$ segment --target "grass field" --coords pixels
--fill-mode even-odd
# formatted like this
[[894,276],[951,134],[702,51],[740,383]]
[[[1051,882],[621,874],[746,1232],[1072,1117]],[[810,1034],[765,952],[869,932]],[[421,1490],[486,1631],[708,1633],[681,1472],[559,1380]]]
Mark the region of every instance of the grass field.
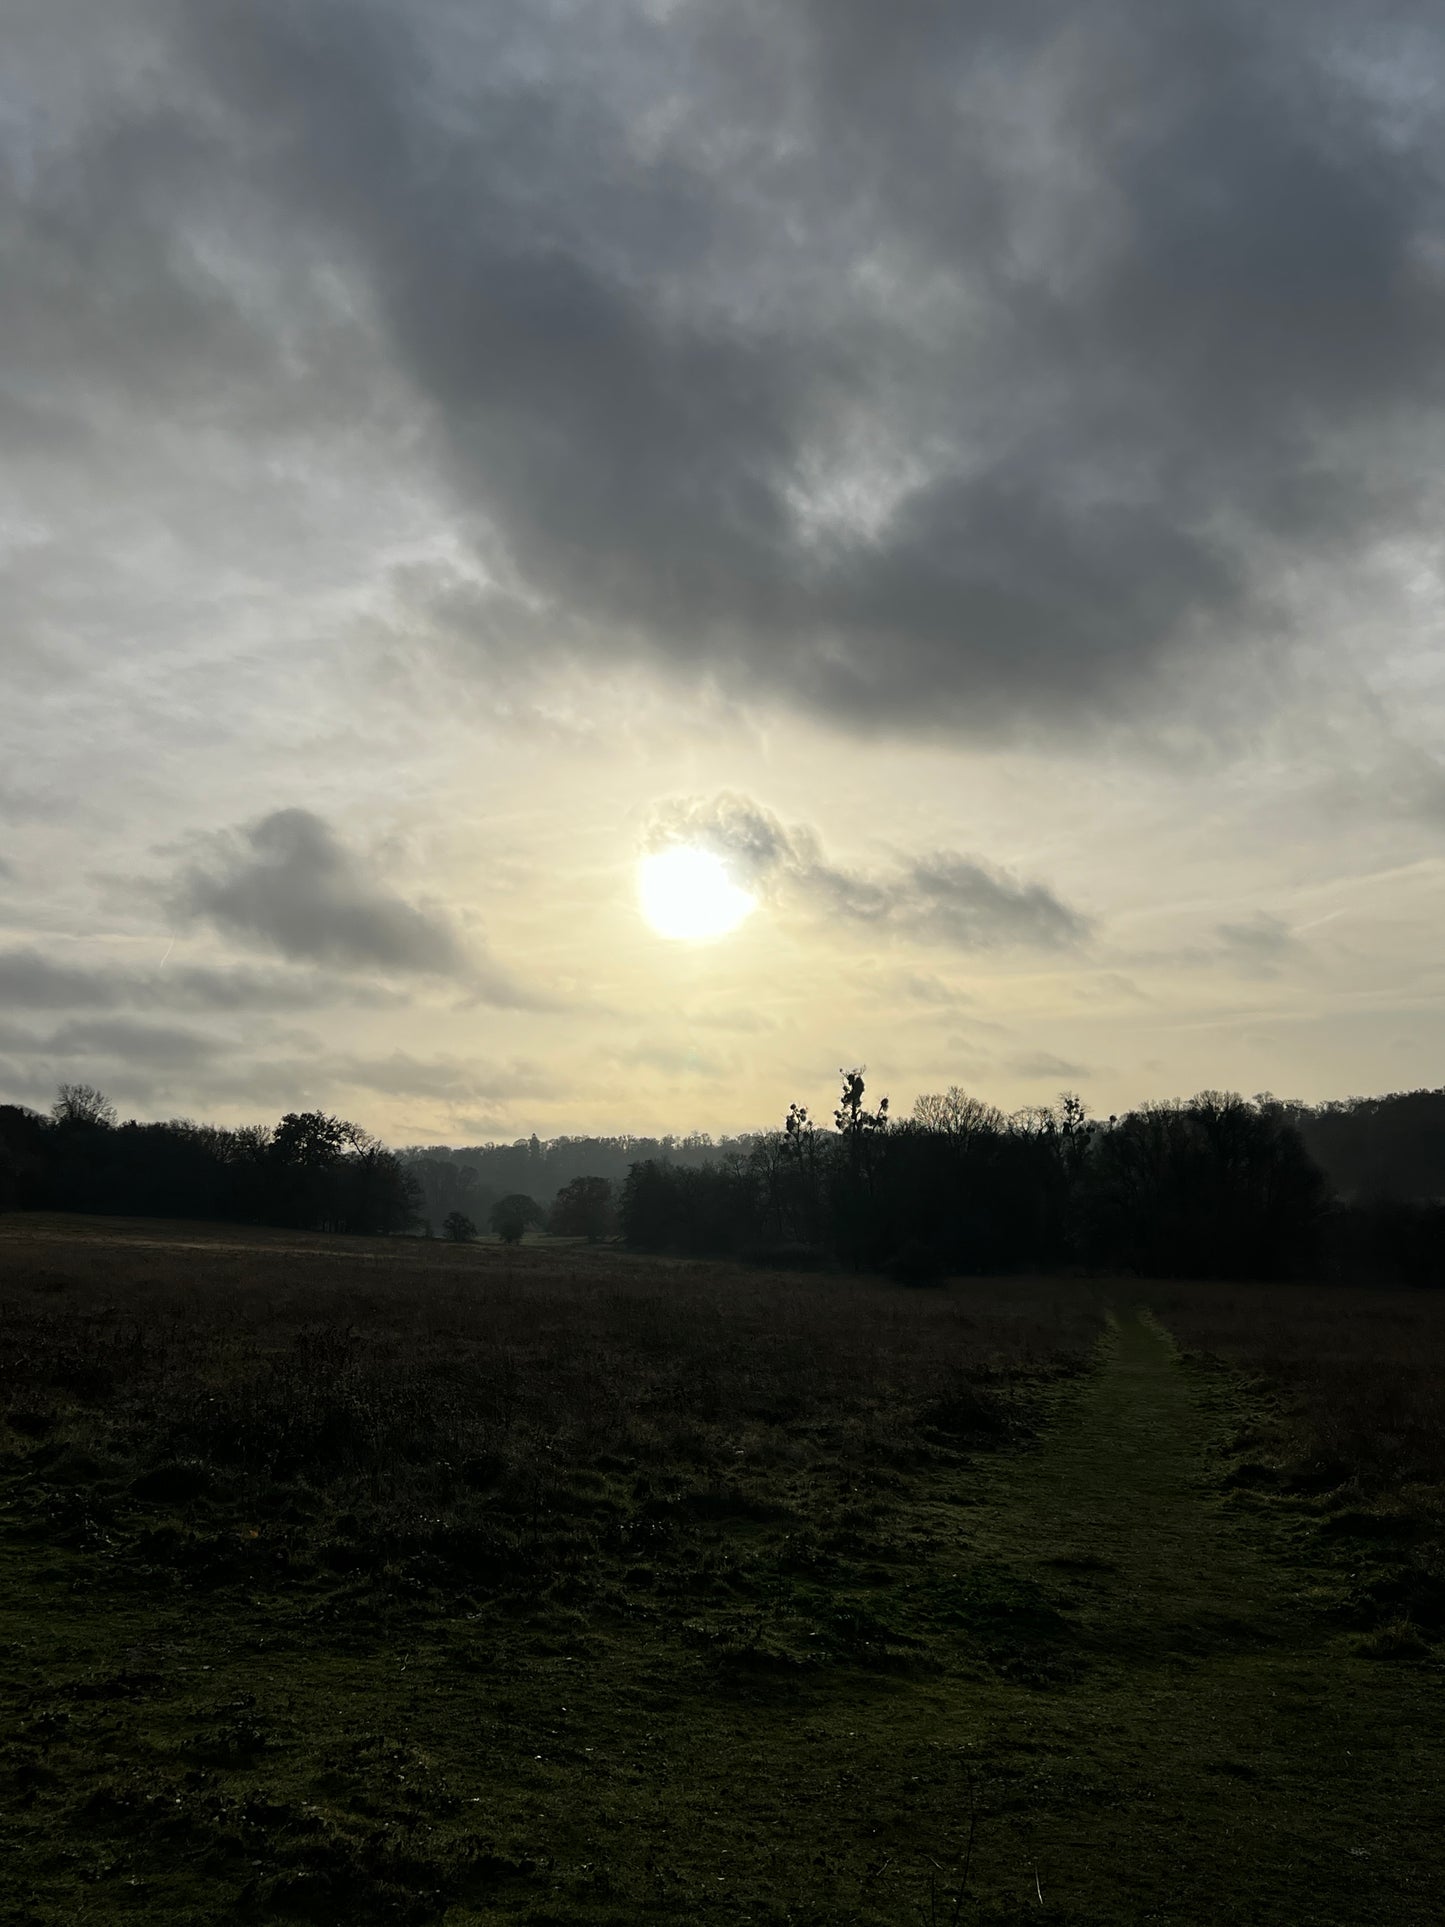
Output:
[[0,1219],[2,1922],[689,1922],[1436,1923],[1445,1913],[1445,1749],[1436,1564],[1445,1298],[1011,1279],[912,1291],[869,1279],[785,1276],[550,1244],[508,1250],[27,1216]]

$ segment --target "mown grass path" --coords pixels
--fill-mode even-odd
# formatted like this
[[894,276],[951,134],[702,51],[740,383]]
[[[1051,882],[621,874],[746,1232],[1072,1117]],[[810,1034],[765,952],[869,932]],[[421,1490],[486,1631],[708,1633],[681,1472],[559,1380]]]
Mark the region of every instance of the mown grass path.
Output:
[[[986,1485],[987,1538],[1014,1570],[1066,1594],[1078,1677],[1035,1695],[1034,1709],[1003,1708],[975,1739],[983,1783],[997,1762],[1005,1812],[981,1821],[975,1860],[981,1887],[1006,1888],[1009,1855],[1039,1867],[1044,1893],[1083,1919],[1200,1923],[1428,1923],[1445,1919],[1445,1696],[1439,1669],[1362,1657],[1357,1639],[1322,1612],[1336,1584],[1280,1521],[1221,1496],[1218,1457],[1224,1421],[1219,1392],[1183,1368],[1167,1335],[1143,1312],[1115,1318],[1100,1370],[1077,1392],[1037,1452],[997,1467]],[[1040,1769],[1031,1808],[1007,1798],[1020,1770],[1020,1723],[1029,1728]]]

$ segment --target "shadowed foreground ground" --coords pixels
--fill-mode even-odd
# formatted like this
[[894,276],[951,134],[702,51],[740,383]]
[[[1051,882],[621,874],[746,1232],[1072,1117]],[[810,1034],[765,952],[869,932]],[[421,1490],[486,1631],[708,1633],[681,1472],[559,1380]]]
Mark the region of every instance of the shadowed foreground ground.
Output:
[[1241,1499],[1221,1503],[1219,1451],[1230,1416],[1229,1389],[1190,1382],[1164,1332],[1137,1313],[1118,1320],[1103,1365],[1037,1451],[990,1482],[987,1535],[1014,1570],[1047,1586],[1051,1573],[1063,1579],[1078,1677],[1058,1692],[1036,1696],[1031,1720],[1013,1704],[966,1728],[982,1759],[1024,1774],[1020,1719],[1028,1721],[1039,1766],[1031,1800],[979,1836],[980,1879],[1006,1885],[1009,1853],[1049,1871],[1046,1893],[1081,1916],[1162,1921],[1429,1922],[1445,1910],[1445,1750],[1440,1671],[1364,1655],[1374,1644],[1329,1623],[1348,1571],[1309,1563],[1310,1540]]
[[[1339,1616],[1351,1582],[1349,1556],[1327,1554],[1307,1514],[1227,1488],[1228,1446],[1249,1406],[1236,1380],[1184,1366],[1147,1313],[1114,1318],[1091,1373],[1043,1390],[1048,1419],[1037,1441],[919,1467],[835,1538],[831,1565],[793,1534],[774,1544],[766,1506],[718,1517],[692,1598],[669,1597],[641,1554],[606,1580],[550,1584],[535,1599],[457,1600],[403,1573],[386,1601],[282,1574],[255,1588],[158,1589],[106,1568],[103,1544],[44,1545],[24,1509],[40,1475],[28,1460],[10,1477],[0,1610],[4,1684],[4,1923],[274,1919],[564,1923],[638,1920],[841,1923],[1049,1920],[1082,1923],[1433,1923],[1445,1916],[1442,1672],[1430,1652],[1362,1636]],[[805,1504],[809,1466],[788,1474]]]

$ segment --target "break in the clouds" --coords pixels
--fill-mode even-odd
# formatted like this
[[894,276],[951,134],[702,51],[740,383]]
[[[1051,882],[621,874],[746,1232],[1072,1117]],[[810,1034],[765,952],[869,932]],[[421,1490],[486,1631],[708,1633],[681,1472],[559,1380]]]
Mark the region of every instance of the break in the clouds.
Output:
[[656,807],[645,837],[651,849],[678,841],[713,851],[724,859],[739,883],[785,909],[800,908],[821,919],[833,932],[874,941],[884,934],[970,952],[1017,945],[1053,949],[1081,944],[1089,932],[1089,919],[1040,882],[1023,880],[973,858],[944,850],[906,859],[890,872],[870,872],[829,861],[812,826],[783,824],[775,814],[747,797],[724,794],[710,798],[676,799]]

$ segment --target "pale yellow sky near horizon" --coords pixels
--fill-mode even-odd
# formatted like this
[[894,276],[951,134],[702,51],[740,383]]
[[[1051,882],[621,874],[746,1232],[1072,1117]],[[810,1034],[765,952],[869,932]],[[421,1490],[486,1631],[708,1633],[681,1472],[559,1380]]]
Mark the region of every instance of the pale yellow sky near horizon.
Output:
[[[1317,1099],[1429,1082],[1441,1039],[1441,968],[1437,947],[1442,866],[1433,829],[1330,797],[1330,770],[1201,758],[1194,768],[1152,766],[1103,745],[1089,755],[852,743],[790,717],[765,722],[718,712],[680,748],[680,706],[658,696],[655,711],[560,734],[532,713],[495,723],[439,700],[423,748],[388,758],[386,796],[369,794],[366,709],[353,746],[328,745],[325,782],[301,782],[284,748],[246,743],[227,796],[225,751],[204,750],[222,825],[255,820],[245,806],[259,758],[291,778],[268,786],[276,804],[323,814],[377,889],[440,919],[544,1007],[500,1008],[458,980],[285,961],[273,942],[177,914],[165,893],[189,839],[151,841],[129,878],[103,860],[138,834],[97,803],[80,835],[40,816],[27,825],[35,866],[60,873],[78,842],[98,860],[46,898],[46,916],[8,919],[7,942],[76,969],[121,968],[151,985],[127,1032],[115,1016],[46,1027],[59,1047],[19,1058],[6,1095],[41,1104],[51,1079],[84,1075],[144,1115],[194,1114],[232,1123],[314,1104],[346,1112],[394,1142],[461,1142],[530,1134],[746,1130],[777,1122],[793,1098],[826,1109],[839,1065],[865,1062],[871,1089],[905,1110],[918,1092],[959,1083],[1009,1110],[1077,1088],[1099,1114],[1209,1086]],[[887,878],[919,852],[954,848],[1051,890],[1089,923],[1075,941],[966,950],[793,894],[775,893],[733,934],[704,943],[665,941],[648,928],[636,899],[636,862],[659,804],[726,791],[752,799],[786,825],[809,824],[828,863],[856,878]],[[270,968],[278,1000],[320,986],[320,1008],[166,1009],[167,972]]]

